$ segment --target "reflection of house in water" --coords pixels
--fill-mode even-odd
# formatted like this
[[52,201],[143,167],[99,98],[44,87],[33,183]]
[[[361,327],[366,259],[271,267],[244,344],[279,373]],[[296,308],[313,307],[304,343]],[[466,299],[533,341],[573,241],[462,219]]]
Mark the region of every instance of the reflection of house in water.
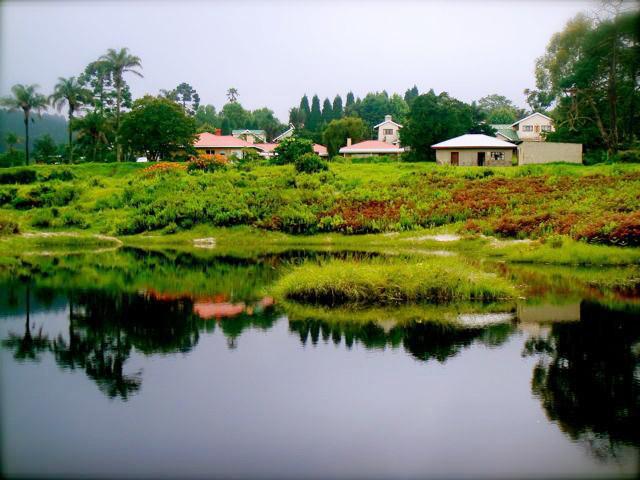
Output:
[[203,320],[229,318],[235,317],[241,314],[253,315],[255,313],[260,313],[266,308],[274,305],[274,299],[271,297],[265,297],[257,302],[250,304],[243,302],[234,303],[229,301],[229,296],[224,294],[220,294],[212,296],[190,296],[182,294],[162,293],[148,288],[146,295],[156,300],[165,301],[173,301],[187,298],[193,302],[193,312]]
[[575,322],[580,321],[581,316],[580,312],[581,308],[580,302],[576,301],[571,303],[563,304],[532,304],[520,303],[517,307],[517,315],[520,330],[533,335],[537,335],[548,332],[552,323],[559,322]]

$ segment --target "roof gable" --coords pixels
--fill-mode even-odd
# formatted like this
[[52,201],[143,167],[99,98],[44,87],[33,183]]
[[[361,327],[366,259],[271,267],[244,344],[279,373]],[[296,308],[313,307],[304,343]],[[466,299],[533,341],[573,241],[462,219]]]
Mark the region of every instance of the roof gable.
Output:
[[525,120],[537,115],[545,118],[552,122],[553,122],[553,119],[539,112],[535,112],[517,121],[510,125],[512,127],[517,125]]

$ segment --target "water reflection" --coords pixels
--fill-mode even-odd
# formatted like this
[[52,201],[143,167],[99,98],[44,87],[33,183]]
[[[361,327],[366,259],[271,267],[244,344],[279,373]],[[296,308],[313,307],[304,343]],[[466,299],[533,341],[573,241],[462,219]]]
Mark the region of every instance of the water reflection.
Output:
[[[592,453],[602,459],[614,458],[624,446],[640,447],[640,324],[638,320],[637,299],[621,304],[622,294],[588,296],[587,283],[567,282],[561,269],[532,271],[520,267],[504,272],[530,284],[528,292],[535,292],[528,301],[510,304],[426,306],[360,311],[315,309],[285,304],[277,305],[263,291],[279,276],[282,267],[310,258],[315,261],[331,254],[325,252],[311,255],[302,252],[247,258],[201,256],[182,252],[148,252],[132,249],[93,257],[35,258],[22,261],[17,270],[0,279],[0,315],[19,319],[2,338],[2,345],[20,363],[53,359],[59,368],[86,376],[109,398],[126,401],[143,390],[144,372],[132,366],[135,353],[145,356],[188,356],[198,347],[204,336],[218,332],[236,356],[242,351],[242,334],[247,331],[270,332],[282,318],[296,344],[329,355],[332,349],[321,349],[324,344],[337,346],[339,350],[352,350],[355,344],[372,351],[392,349],[417,361],[412,363],[426,369],[456,357],[463,359],[475,347],[502,349],[515,337],[524,342],[523,357],[536,359],[530,387],[550,421],[555,422],[568,438],[588,445]],[[48,315],[55,312],[66,316],[63,327],[58,330],[47,328]],[[520,343],[511,362],[519,362]]]
[[622,445],[640,445],[640,324],[637,311],[611,310],[597,303],[583,302],[580,307],[580,321],[553,323],[546,334],[532,337],[526,342],[523,356],[534,355],[540,357],[533,372],[532,391],[540,399],[549,419],[558,423],[561,429],[573,439],[588,444],[593,453],[600,457],[615,456],[618,447]]

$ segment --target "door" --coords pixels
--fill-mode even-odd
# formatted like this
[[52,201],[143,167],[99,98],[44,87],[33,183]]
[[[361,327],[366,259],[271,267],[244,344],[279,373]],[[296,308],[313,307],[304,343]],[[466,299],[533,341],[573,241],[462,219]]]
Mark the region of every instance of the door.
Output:
[[477,165],[480,166],[484,166],[485,162],[485,158],[486,152],[478,152],[477,157]]
[[451,152],[450,164],[453,166],[458,166],[459,164],[459,152]]

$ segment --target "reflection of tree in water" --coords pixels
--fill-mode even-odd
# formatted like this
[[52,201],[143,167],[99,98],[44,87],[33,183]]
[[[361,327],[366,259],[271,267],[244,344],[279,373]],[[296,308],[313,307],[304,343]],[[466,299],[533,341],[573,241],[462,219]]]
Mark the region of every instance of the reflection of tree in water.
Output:
[[616,456],[618,445],[640,446],[640,325],[637,312],[618,312],[609,310],[597,304],[584,302],[581,306],[581,322],[554,323],[548,336],[532,338],[525,345],[524,355],[539,355],[540,359],[533,372],[532,391],[541,401],[549,419],[558,423],[561,429],[573,439],[586,442],[595,456],[602,458]]
[[30,284],[27,284],[25,298],[25,321],[24,334],[20,335],[10,332],[8,338],[3,341],[4,346],[14,351],[14,358],[19,361],[29,360],[34,361],[39,361],[39,354],[49,349],[49,340],[47,336],[42,333],[42,326],[34,336],[31,331],[30,317],[31,311],[31,289]]
[[139,293],[125,293],[97,290],[82,290],[66,292],[69,311],[68,335],[59,335],[51,340],[40,331],[37,335],[32,334],[30,320],[32,297],[43,299],[50,305],[56,293],[49,289],[32,289],[29,282],[26,287],[11,284],[12,292],[25,288],[25,308],[26,314],[25,333],[21,335],[11,333],[2,345],[15,351],[14,355],[17,360],[37,360],[39,353],[52,351],[57,364],[64,369],[80,369],[99,386],[100,390],[111,398],[127,399],[141,389],[141,372],[125,373],[125,365],[134,349],[146,355],[180,353],[187,353],[197,345],[201,330],[213,332],[218,324],[223,334],[227,337],[230,348],[235,348],[239,336],[249,328],[270,329],[278,318],[270,305],[259,304],[247,308],[242,314],[235,317],[216,320],[204,320],[194,313],[194,301],[188,298],[168,298],[158,299],[151,295]]
[[303,319],[289,322],[289,331],[297,333],[303,346],[309,342],[316,346],[320,339],[326,342],[330,340],[338,346],[344,338],[345,346],[350,349],[356,341],[369,349],[383,349],[387,347],[395,348],[401,345],[415,358],[422,361],[433,359],[443,362],[447,359],[457,354],[476,340],[489,346],[501,345],[513,331],[513,325],[509,323],[499,324],[485,327],[469,328],[434,322],[416,323],[396,326],[388,330],[373,322],[361,324],[331,323],[315,319]]

